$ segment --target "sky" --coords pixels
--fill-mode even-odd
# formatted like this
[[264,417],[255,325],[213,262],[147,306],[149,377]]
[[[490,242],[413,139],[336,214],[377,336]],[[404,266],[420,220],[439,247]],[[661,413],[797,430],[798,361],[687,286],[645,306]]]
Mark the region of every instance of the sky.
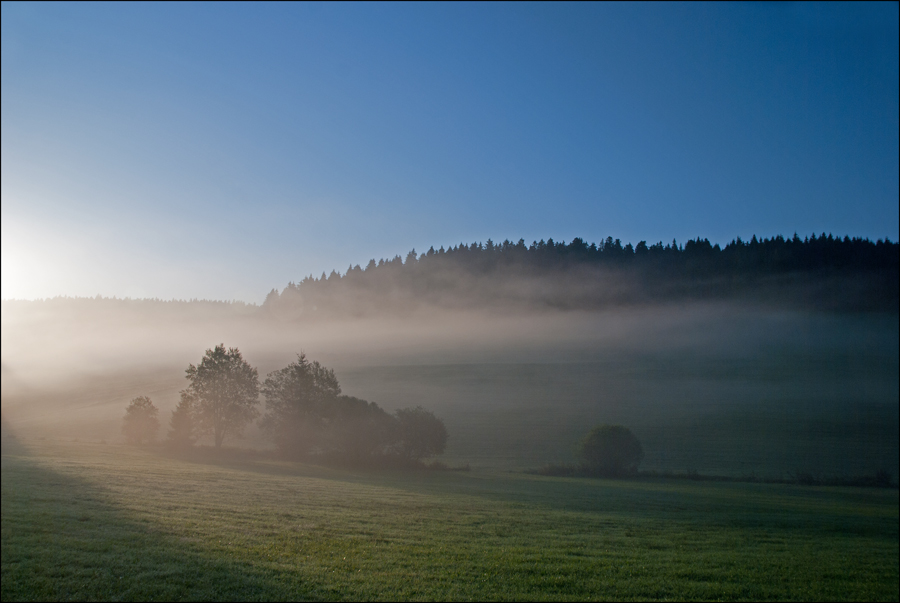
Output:
[[701,237],[723,244],[740,237],[821,233],[898,240],[900,181],[900,69],[897,3],[498,4],[152,3],[46,3],[2,2],[2,299],[67,296],[235,299],[259,304],[273,287],[375,259],[476,241],[621,238],[623,242],[684,240]]

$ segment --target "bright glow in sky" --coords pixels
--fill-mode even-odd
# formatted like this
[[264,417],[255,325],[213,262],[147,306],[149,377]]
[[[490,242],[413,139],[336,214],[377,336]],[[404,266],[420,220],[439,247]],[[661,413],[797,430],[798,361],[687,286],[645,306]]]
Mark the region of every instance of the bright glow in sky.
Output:
[[262,300],[269,289],[356,263],[459,242],[613,237],[632,242],[707,237],[722,244],[737,236],[822,232],[898,240],[900,73],[897,4],[404,4],[20,3],[2,3],[2,298],[32,298],[59,295]]

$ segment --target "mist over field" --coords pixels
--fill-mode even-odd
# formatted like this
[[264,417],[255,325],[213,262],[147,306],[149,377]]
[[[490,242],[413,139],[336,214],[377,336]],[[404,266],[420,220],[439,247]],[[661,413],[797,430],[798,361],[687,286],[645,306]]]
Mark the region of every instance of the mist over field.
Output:
[[[423,307],[408,316],[326,318],[319,320],[285,320],[245,304],[61,299],[42,301],[3,301],[3,418],[13,430],[29,437],[79,438],[91,441],[119,441],[124,408],[133,397],[147,394],[160,409],[163,437],[180,392],[185,387],[184,370],[217,343],[238,347],[261,377],[292,362],[300,352],[334,370],[345,394],[373,401],[387,410],[421,405],[445,420],[450,436],[444,460],[486,467],[526,468],[573,461],[574,447],[592,424],[625,423],[640,437],[646,451],[645,468],[741,476],[781,477],[802,471],[821,476],[859,475],[883,469],[898,475],[898,317],[889,313],[831,313],[769,307],[735,301],[688,301],[591,311],[486,311]],[[229,445],[266,449],[272,446],[255,427]]]
[[1,2],[0,7],[0,462],[2,466],[1,601],[238,601],[503,600],[898,601],[900,595],[900,129],[900,4],[895,2],[635,3]]

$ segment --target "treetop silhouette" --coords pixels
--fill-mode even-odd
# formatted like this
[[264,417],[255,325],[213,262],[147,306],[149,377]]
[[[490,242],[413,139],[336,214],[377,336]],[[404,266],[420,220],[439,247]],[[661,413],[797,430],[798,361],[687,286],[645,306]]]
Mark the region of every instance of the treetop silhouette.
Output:
[[350,267],[344,275],[335,272],[317,279],[311,276],[289,285],[280,293],[271,291],[262,307],[265,312],[292,318],[410,312],[419,306],[584,309],[685,299],[741,299],[778,305],[840,311],[898,311],[900,245],[890,241],[835,236],[821,235],[761,238],[753,235],[748,243],[738,237],[723,247],[704,238],[669,243],[640,241],[635,245],[611,237],[594,244],[577,237],[568,243],[546,239],[526,245],[524,240],[453,245],[419,254],[412,249],[404,260],[398,255],[390,260],[370,260],[364,269]]

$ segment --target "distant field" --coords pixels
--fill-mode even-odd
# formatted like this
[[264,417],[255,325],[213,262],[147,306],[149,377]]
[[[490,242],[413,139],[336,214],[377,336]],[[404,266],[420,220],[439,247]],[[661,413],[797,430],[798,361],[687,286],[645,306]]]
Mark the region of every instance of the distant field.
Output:
[[898,368],[896,355],[790,354],[738,358],[704,357],[693,355],[618,357],[599,361],[564,363],[398,366],[363,367],[339,372],[346,392],[370,398],[389,408],[424,404],[445,418],[451,435],[447,458],[485,466],[520,468],[551,462],[573,462],[573,447],[593,425],[605,422],[626,424],[641,438],[646,454],[644,468],[741,476],[784,477],[800,471],[822,476],[873,474],[881,468],[898,477],[898,395]]
[[587,599],[796,600],[898,600],[898,490],[890,490],[652,480],[614,481],[544,477],[484,471],[361,474],[296,464],[262,461],[183,461],[127,446],[50,441],[11,442],[6,438],[2,460],[2,600],[163,600],[412,599],[583,600]]

